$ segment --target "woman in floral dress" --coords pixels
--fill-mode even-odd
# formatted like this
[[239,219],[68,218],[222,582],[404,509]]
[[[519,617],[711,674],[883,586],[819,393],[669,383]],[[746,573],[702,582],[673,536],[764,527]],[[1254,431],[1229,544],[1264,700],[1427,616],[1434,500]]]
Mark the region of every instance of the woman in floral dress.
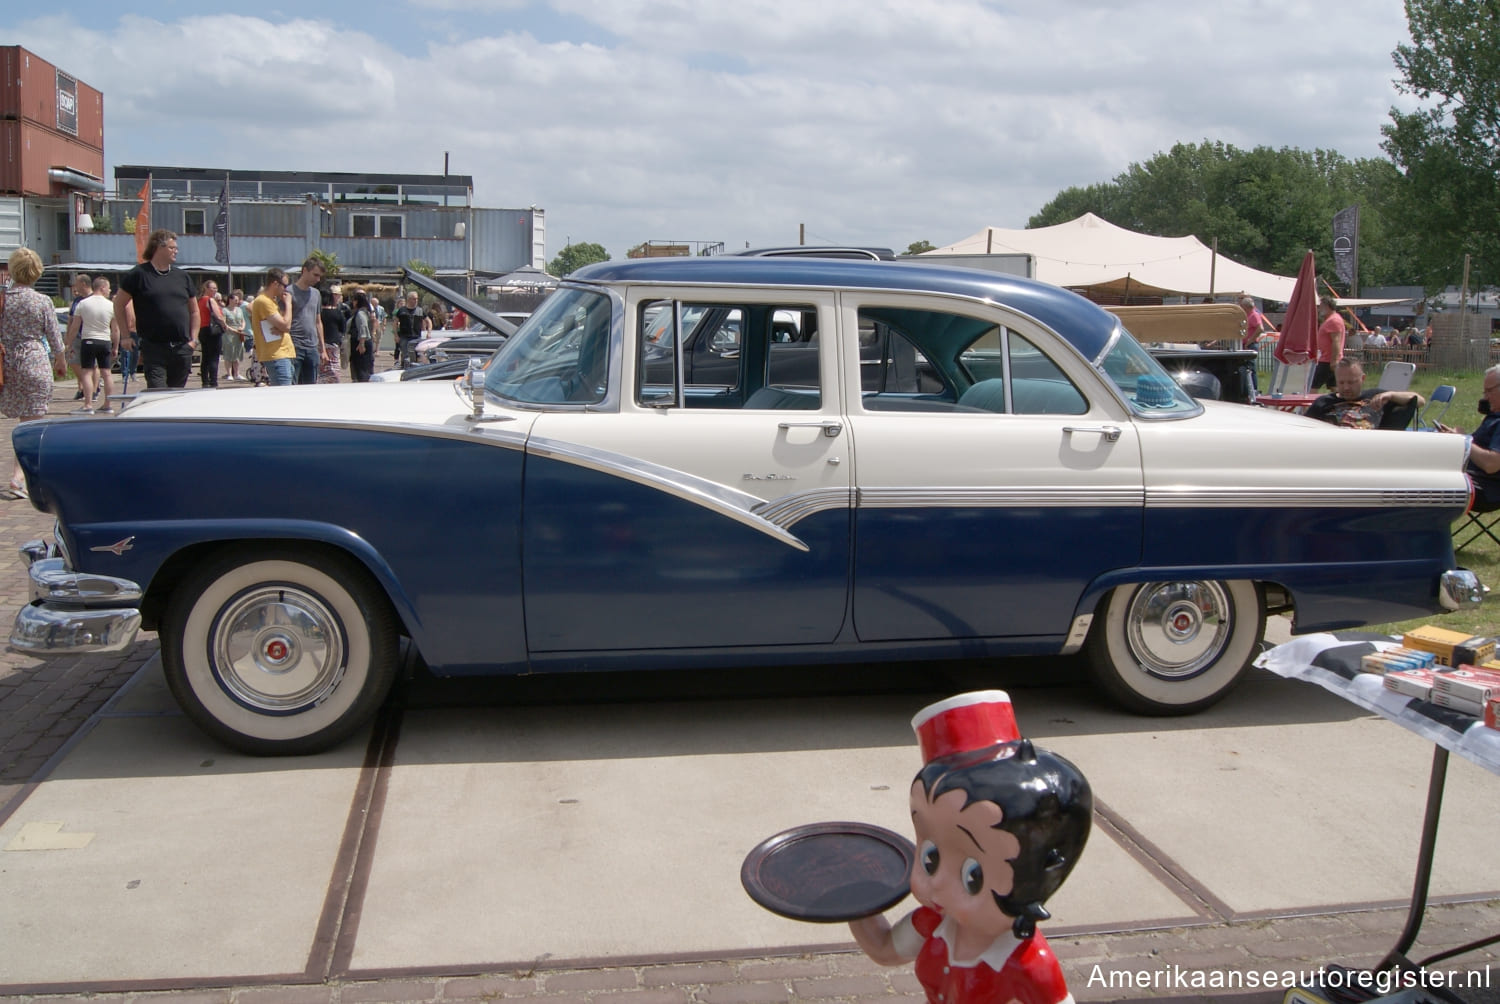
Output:
[[[66,375],[67,365],[52,300],[32,288],[44,270],[38,254],[28,248],[20,248],[10,255],[8,263],[12,284],[5,294],[3,312],[0,316],[0,345],[4,351],[4,383],[0,390],[0,415],[21,421],[44,417],[51,402],[54,376]],[[18,461],[13,469],[6,498],[24,498],[27,494],[22,471]]]

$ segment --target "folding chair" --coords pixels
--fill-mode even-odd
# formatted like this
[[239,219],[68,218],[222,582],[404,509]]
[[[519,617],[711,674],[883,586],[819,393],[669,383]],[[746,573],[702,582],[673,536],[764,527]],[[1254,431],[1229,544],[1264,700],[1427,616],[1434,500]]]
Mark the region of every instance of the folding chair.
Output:
[[1453,532],[1455,554],[1481,538],[1486,537],[1498,548],[1500,548],[1500,536],[1496,535],[1500,527],[1500,508],[1492,508],[1485,505],[1476,497],[1475,506],[1462,519]]
[[1284,393],[1295,394],[1304,394],[1308,392],[1314,366],[1311,362],[1295,365],[1289,365],[1278,362],[1276,372],[1273,377],[1269,394],[1274,397]]
[[1389,390],[1408,390],[1416,368],[1416,363],[1399,361],[1389,361],[1384,368],[1377,389],[1382,391]]
[[[1423,430],[1433,430],[1445,415],[1452,402],[1456,392],[1456,387],[1452,385],[1439,385],[1433,391],[1426,405],[1417,417],[1415,428]],[[1433,413],[1435,406],[1442,404],[1441,409]]]

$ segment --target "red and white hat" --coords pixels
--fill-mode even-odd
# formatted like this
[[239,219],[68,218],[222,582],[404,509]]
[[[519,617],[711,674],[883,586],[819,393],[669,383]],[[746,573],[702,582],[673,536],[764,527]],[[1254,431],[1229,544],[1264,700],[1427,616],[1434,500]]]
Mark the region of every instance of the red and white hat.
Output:
[[924,763],[952,754],[978,750],[1021,739],[1008,694],[998,689],[961,694],[933,704],[920,711],[911,721],[920,745]]

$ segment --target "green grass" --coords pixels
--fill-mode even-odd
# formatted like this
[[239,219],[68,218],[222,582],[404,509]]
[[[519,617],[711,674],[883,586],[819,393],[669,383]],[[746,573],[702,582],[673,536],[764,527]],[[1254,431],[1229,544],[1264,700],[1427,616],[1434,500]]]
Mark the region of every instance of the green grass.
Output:
[[[1500,633],[1500,548],[1492,541],[1482,536],[1458,553],[1458,565],[1474,571],[1483,583],[1494,590],[1480,607],[1441,615],[1434,615],[1396,623],[1372,626],[1371,630],[1399,634],[1410,628],[1429,623],[1478,635],[1492,636]],[[1457,393],[1443,423],[1472,432],[1481,418],[1475,407],[1481,395],[1483,371],[1445,372],[1428,370],[1416,372],[1411,388],[1429,399],[1433,389],[1443,383],[1457,387]],[[1458,528],[1468,521],[1466,517],[1454,524]]]

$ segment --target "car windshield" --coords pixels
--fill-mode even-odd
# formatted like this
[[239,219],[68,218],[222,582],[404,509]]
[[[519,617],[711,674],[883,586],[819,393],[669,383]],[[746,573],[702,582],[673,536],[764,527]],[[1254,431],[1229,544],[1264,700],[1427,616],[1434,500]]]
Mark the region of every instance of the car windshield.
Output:
[[601,293],[567,287],[553,294],[497,352],[485,375],[486,392],[522,404],[578,403],[585,404],[602,402],[607,392],[611,311],[610,299]]
[[1199,411],[1201,407],[1130,334],[1123,329],[1098,365],[1098,369],[1119,388],[1122,395],[1136,413],[1143,416],[1182,415]]

